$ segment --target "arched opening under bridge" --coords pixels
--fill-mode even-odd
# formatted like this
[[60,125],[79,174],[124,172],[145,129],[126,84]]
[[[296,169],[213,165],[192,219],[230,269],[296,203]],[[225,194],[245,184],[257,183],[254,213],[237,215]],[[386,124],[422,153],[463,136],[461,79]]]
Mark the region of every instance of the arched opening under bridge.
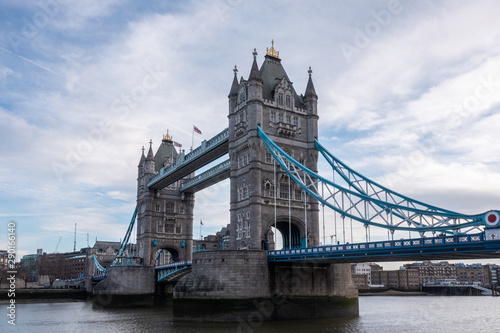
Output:
[[180,261],[180,259],[179,250],[172,247],[163,247],[158,249],[152,254],[154,254],[153,261],[155,266],[160,266],[169,264],[174,263]]
[[276,228],[274,223],[271,224],[266,235],[266,243],[267,247],[263,248],[270,250],[273,248],[276,250],[284,249],[305,247],[305,243],[304,232],[302,226],[299,222],[292,220],[291,223],[288,219],[286,220],[281,220],[276,222]]

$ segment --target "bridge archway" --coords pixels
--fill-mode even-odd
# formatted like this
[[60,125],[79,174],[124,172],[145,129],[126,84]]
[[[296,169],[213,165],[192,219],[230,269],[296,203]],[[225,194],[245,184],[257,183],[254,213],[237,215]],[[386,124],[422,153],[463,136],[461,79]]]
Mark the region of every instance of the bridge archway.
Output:
[[[304,234],[305,236],[305,230],[303,222],[297,219],[292,217],[291,220],[287,217],[283,217],[276,220],[276,229],[274,221],[269,224],[267,229],[264,249],[270,249],[269,244],[273,244],[274,250],[279,250],[278,246],[283,249],[296,248],[304,247],[305,245]],[[276,236],[276,242],[274,242],[273,236]]]
[[153,257],[151,261],[156,266],[166,265],[171,263],[178,262],[183,260],[180,255],[181,251],[181,250],[174,247],[166,246],[161,246],[156,249],[156,251],[153,251]]

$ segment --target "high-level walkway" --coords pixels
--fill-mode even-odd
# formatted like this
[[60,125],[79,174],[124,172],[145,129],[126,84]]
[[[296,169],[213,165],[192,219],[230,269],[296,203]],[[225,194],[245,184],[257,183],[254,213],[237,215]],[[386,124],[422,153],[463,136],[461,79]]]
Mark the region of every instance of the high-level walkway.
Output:
[[[180,154],[175,162],[161,169],[156,175],[152,176],[147,186],[152,189],[161,189],[170,185],[212,162],[228,153],[229,133],[229,129],[227,128],[209,140],[204,140],[200,146],[187,154]],[[188,189],[192,191],[199,190],[211,185],[211,181],[217,180],[218,181],[229,177],[229,163],[227,161],[217,166],[196,177],[196,179],[181,187],[181,191],[187,191]]]

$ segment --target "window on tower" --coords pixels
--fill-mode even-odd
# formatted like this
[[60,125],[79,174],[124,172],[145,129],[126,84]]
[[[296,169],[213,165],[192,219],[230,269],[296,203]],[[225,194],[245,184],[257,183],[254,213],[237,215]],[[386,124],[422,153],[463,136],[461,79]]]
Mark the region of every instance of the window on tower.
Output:
[[289,195],[289,187],[287,182],[281,182],[280,185],[280,192],[279,197],[282,199],[288,199]]
[[172,202],[168,202],[166,205],[166,212],[169,213],[174,213],[175,211],[175,204]]
[[299,188],[300,189],[295,189],[295,200],[301,200],[299,201],[303,200],[303,196],[304,192]]
[[274,186],[273,186],[271,181],[270,180],[266,180],[264,187],[264,195],[270,197],[274,197]]
[[272,163],[272,156],[270,152],[268,151],[266,151],[265,154],[265,163],[270,164]]
[[278,103],[279,105],[283,105],[283,95],[284,94],[280,93],[278,95]]
[[157,233],[163,233],[164,231],[163,227],[163,223],[159,220],[157,222]]
[[168,223],[166,224],[165,225],[165,232],[168,233],[174,233],[174,224],[172,223]]

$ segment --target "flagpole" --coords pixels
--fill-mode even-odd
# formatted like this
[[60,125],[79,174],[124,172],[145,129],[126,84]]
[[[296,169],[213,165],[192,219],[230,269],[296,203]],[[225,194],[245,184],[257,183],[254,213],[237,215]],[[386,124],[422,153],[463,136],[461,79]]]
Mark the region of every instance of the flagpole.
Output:
[[191,151],[193,151],[194,141],[194,126],[193,124],[192,135],[192,142]]

